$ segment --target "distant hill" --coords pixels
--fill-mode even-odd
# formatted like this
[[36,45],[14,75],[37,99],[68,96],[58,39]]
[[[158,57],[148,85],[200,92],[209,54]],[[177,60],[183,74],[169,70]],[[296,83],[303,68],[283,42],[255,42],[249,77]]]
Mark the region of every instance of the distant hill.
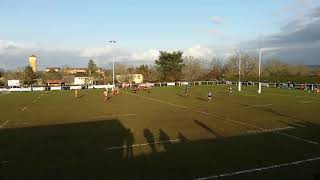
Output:
[[307,65],[307,67],[315,69],[320,68],[320,65]]

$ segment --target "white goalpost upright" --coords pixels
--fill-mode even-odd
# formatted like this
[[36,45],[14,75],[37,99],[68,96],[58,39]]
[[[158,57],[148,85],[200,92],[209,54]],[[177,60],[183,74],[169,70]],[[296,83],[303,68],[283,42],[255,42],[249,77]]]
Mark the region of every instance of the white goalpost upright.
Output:
[[239,77],[238,82],[238,90],[240,93],[242,84],[241,82],[241,78],[240,80],[241,76],[241,48],[239,51],[239,63],[238,61],[239,66],[238,69],[239,67],[238,72]]
[[[113,54],[112,59],[112,71],[113,77],[112,75],[113,82],[113,86],[115,89],[115,64],[114,60],[115,58]],[[111,41],[108,41],[108,43],[114,44],[117,42],[113,40],[109,40]]]
[[258,69],[259,81],[258,93],[261,94],[262,93],[262,89],[261,85],[262,87],[261,80],[261,68],[262,54],[263,49],[261,48],[260,47],[259,54],[259,63],[258,67],[259,65]]

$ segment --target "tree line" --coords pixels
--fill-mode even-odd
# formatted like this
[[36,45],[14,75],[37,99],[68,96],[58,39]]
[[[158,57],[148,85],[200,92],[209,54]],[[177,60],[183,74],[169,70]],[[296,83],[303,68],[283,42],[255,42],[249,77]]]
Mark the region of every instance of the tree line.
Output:
[[[129,81],[131,74],[142,74],[146,82],[162,82],[185,81],[195,81],[200,80],[204,81],[215,80],[238,80],[239,58],[236,54],[227,59],[223,59],[216,57],[210,60],[205,60],[197,58],[183,56],[183,51],[178,51],[170,52],[160,51],[158,59],[154,60],[154,65],[141,65],[138,67],[134,67],[119,63],[116,63],[115,68],[115,73],[123,75],[121,81]],[[305,65],[289,64],[276,59],[271,59],[262,64],[262,70],[261,79],[273,82],[285,82],[292,81],[298,83],[320,83],[320,68],[311,68]],[[12,79],[18,79],[23,80],[23,84],[28,85],[32,85],[39,79],[44,82],[51,79],[62,79],[66,74],[62,71],[58,72],[54,71],[33,73],[31,66],[27,66],[22,70],[6,72],[0,71],[0,77],[2,81],[0,79],[0,86],[5,84],[3,80]],[[241,75],[241,80],[246,81],[258,81],[258,57],[247,54],[242,54],[240,67]],[[96,64],[93,59],[89,60],[86,73],[78,74],[74,76],[90,76],[102,83],[112,83],[112,69],[104,69],[102,74],[96,72],[99,68]]]

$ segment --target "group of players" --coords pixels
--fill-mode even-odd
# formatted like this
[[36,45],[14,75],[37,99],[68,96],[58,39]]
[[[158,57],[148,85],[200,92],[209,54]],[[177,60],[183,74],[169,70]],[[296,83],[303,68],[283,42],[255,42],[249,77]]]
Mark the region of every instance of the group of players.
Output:
[[[139,90],[145,90],[149,93],[151,93],[151,84],[149,83],[137,85],[129,85],[125,83],[123,85],[122,83],[122,88],[126,90],[130,87],[134,94],[135,93]],[[120,95],[120,87],[118,86],[110,88],[106,88],[103,93],[103,101],[107,103],[110,98],[110,97]],[[79,91],[75,89],[74,94],[75,99],[79,98]],[[110,91],[111,88],[111,93]]]
[[109,95],[109,88],[106,88],[104,92],[103,93],[104,98],[103,101],[106,102],[107,102],[110,97],[112,96],[116,96],[120,95],[120,89],[117,85],[114,89],[114,87],[111,88],[111,92]]
[[[103,98],[104,96],[103,101],[105,102],[109,101],[108,100],[111,96],[120,95],[120,90],[118,86],[116,88],[112,87],[111,89],[111,93],[109,93],[109,88],[106,88],[104,92],[103,93]],[[79,98],[80,97],[79,95],[79,91],[77,89],[74,91],[74,95],[75,99]]]
[[[120,90],[119,86],[114,87],[111,88],[111,92],[109,94],[109,88],[106,88],[103,93],[103,100],[104,102],[108,102],[108,99],[113,96],[117,96],[120,95]],[[143,86],[138,85],[140,86],[132,86],[131,88],[134,93],[141,89],[145,90],[149,93],[151,93],[151,86],[147,85]],[[212,91],[208,91],[207,97],[209,102],[212,100],[213,96],[213,95]],[[191,85],[187,86],[185,86],[185,96],[188,96],[188,93],[191,88]],[[228,90],[228,94],[231,95],[233,94],[233,90],[231,86],[229,86]],[[75,97],[76,99],[79,97],[79,93],[78,90],[75,90]],[[123,85],[123,88],[126,89],[130,86]]]

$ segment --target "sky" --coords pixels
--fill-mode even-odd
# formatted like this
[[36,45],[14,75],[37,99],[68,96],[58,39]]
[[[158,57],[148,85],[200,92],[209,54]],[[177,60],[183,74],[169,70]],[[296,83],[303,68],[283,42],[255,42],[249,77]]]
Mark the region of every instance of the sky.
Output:
[[[159,51],[170,51],[179,50],[183,51],[185,56],[191,56],[209,61],[215,57],[227,58],[240,48],[244,51],[262,47],[266,49],[264,58],[278,58],[289,63],[320,64],[320,51],[320,0],[187,0],[177,0],[173,1],[167,0],[156,1],[152,0],[93,0],[89,1],[75,0],[0,0],[0,69],[14,69],[26,66],[29,54],[37,54],[40,69],[50,66],[86,66],[89,59],[93,57],[99,66],[108,67],[113,57],[118,62],[124,62],[130,64],[154,63]],[[112,44],[107,42],[114,39],[118,43]]]

